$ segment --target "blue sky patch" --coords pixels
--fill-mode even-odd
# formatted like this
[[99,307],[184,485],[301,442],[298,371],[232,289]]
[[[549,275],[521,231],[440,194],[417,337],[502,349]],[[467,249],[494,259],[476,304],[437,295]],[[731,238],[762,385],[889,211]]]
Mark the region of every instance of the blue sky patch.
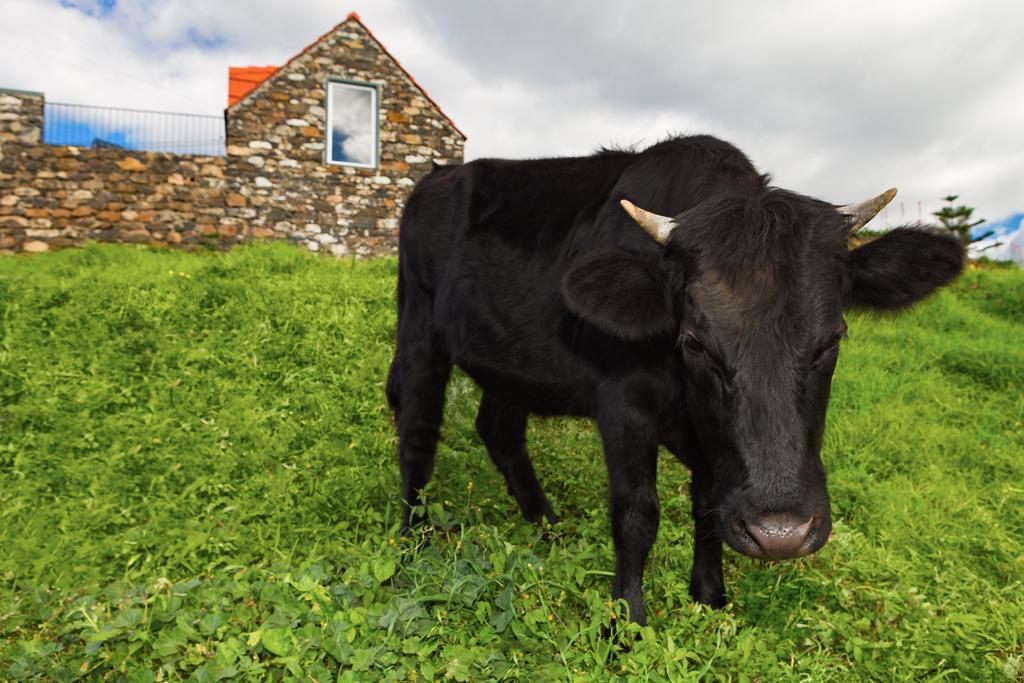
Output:
[[47,119],[44,128],[44,144],[63,145],[83,147],[89,147],[103,145],[111,145],[131,149],[127,130],[114,130],[102,131],[85,122],[68,119]]
[[195,27],[190,27],[186,34],[186,42],[202,49],[216,49],[223,46],[227,41],[224,37],[216,33],[207,33]]
[[77,10],[89,16],[100,17],[104,17],[110,14],[116,8],[117,0],[60,0],[61,7]]
[[994,236],[999,237],[1008,235],[1024,227],[1024,212],[1018,212],[1009,216],[996,220],[987,222],[978,226],[972,230],[972,234],[976,236],[990,231],[994,231]]

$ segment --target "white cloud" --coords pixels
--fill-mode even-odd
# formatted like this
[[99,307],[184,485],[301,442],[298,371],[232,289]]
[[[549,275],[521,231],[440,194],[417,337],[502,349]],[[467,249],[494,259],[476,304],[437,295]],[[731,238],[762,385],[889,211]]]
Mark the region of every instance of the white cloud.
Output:
[[274,1],[123,0],[105,18],[92,17],[51,0],[6,0],[0,36],[0,86],[45,90],[50,99],[105,105],[216,113],[224,106],[228,65],[280,64],[354,10],[469,136],[468,156],[538,156],[587,153],[602,145],[652,142],[671,132],[709,132],[734,142],[782,186],[837,202],[855,201],[897,184],[901,194],[886,215],[893,221],[931,215],[947,192],[958,193],[983,216],[1005,215],[1024,208],[1024,127],[1017,122],[1024,107],[1024,9],[1016,2],[915,1],[731,3],[590,1],[483,3],[467,0],[421,3],[410,0],[357,0],[342,8],[331,0]]

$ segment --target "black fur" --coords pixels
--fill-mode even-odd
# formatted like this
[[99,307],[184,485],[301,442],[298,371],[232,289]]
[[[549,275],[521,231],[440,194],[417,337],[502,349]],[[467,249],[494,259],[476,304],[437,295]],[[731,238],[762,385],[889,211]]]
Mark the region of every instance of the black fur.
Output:
[[[484,389],[476,428],[527,520],[555,519],[553,507],[543,493],[524,445],[528,414],[587,416],[595,421],[603,442],[616,560],[613,596],[627,600],[633,620],[645,622],[642,573],[660,522],[655,469],[660,444],[693,470],[692,495],[696,534],[690,591],[695,600],[720,607],[725,601],[721,561],[723,540],[740,552],[767,558],[811,553],[827,541],[831,523],[820,450],[832,374],[844,331],[843,304],[891,309],[908,305],[954,277],[964,256],[943,234],[901,231],[848,253],[846,220],[829,204],[773,187],[734,146],[706,135],[667,140],[642,151],[605,150],[588,157],[518,161],[487,159],[435,170],[417,185],[406,204],[400,231],[397,347],[386,388],[396,419],[406,527],[432,472],[448,376],[456,363]],[[650,211],[674,217],[679,225],[664,248],[654,241],[621,210],[622,197]]]
[[941,232],[931,229],[904,227],[892,231],[850,252],[849,283],[844,302],[847,306],[887,310],[901,310],[930,294],[936,289],[952,281],[962,270],[964,259],[964,249],[960,239],[949,231]]

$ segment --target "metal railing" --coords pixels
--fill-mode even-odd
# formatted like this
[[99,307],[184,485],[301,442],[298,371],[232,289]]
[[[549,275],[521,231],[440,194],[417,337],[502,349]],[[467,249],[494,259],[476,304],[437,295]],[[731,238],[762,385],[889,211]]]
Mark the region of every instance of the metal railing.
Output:
[[108,147],[135,150],[172,152],[182,154],[221,156],[225,154],[225,122],[222,116],[199,115],[45,102],[43,140],[45,144],[87,147]]

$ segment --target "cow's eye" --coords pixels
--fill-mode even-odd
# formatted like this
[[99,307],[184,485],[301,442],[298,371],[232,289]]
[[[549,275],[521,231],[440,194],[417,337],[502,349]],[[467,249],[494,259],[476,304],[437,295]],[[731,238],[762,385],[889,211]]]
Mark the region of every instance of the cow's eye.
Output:
[[838,334],[831,339],[827,345],[820,349],[816,355],[814,362],[815,366],[820,367],[834,362],[837,356],[839,344],[844,335]]
[[838,351],[838,342],[821,350],[818,354],[815,362],[819,364],[831,359]]
[[696,354],[700,354],[705,352],[704,346],[698,341],[694,335],[690,334],[686,334],[683,340],[683,344],[686,349]]

